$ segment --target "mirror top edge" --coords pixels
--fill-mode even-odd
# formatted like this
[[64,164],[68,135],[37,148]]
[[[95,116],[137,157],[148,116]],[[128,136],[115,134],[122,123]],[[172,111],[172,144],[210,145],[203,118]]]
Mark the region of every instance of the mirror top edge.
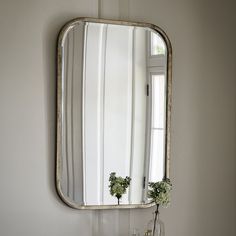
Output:
[[114,25],[133,26],[135,27],[148,28],[160,34],[163,38],[167,46],[169,52],[171,55],[172,49],[172,47],[169,38],[163,29],[162,29],[158,26],[154,24],[150,23],[135,21],[129,21],[119,20],[107,19],[88,17],[77,17],[67,22],[61,29],[59,33],[58,40],[58,45],[61,45],[62,42],[70,28],[79,23],[97,23]]
[[63,28],[65,28],[65,30],[71,26],[73,26],[73,25],[81,22],[86,23],[86,22],[91,23],[111,24],[116,25],[134,26],[145,27],[150,28],[155,30],[156,29],[162,31],[164,31],[157,26],[153,24],[144,22],[128,21],[120,20],[106,19],[87,17],[79,17],[71,20],[66,23]]

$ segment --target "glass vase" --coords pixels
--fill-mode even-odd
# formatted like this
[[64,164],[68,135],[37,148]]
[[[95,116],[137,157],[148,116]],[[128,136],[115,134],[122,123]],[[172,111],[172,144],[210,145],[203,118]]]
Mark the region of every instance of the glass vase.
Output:
[[[153,212],[153,216],[151,220],[148,222],[147,227],[147,228],[144,235],[147,236],[165,236],[165,232],[164,223],[160,220],[159,211],[156,215],[156,212]],[[155,228],[154,230],[154,226],[155,224]],[[155,229],[155,233],[154,231]]]
[[152,236],[165,236],[165,233],[164,222],[160,220],[159,212],[156,216],[156,220],[154,217],[154,222],[152,223],[154,223],[152,232]]

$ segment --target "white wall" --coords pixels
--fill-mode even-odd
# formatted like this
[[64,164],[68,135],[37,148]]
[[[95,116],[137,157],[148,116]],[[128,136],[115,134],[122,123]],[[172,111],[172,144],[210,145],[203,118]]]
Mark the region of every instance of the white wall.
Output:
[[161,26],[168,34],[172,43],[173,49],[173,96],[171,161],[171,176],[174,186],[172,197],[172,204],[170,208],[162,210],[162,217],[166,223],[166,235],[189,236],[205,235],[204,236],[236,235],[235,221],[236,215],[236,157],[236,64],[236,35],[235,31],[236,19],[235,14],[236,2],[229,0],[223,2],[210,0],[204,1],[186,0],[170,1],[162,0],[138,1],[132,0],[131,19],[145,20]]
[[[211,235],[218,236],[222,235],[235,236],[236,230],[234,223],[236,216],[236,144],[236,79],[236,62],[235,4],[233,0],[222,1],[210,0],[206,1],[184,0],[171,1],[163,0],[130,0],[130,19],[151,22],[160,26],[167,32],[171,40],[174,52],[173,63],[172,161],[171,166],[171,176],[174,186],[171,207],[161,211],[166,224],[166,235],[184,236]],[[55,138],[55,53],[56,37],[59,29],[67,21],[78,16],[96,16],[97,12],[96,2],[83,0],[50,0],[32,1],[0,0],[0,27],[1,31],[0,58],[0,105],[1,109],[0,138],[0,235],[8,236],[19,235],[25,236],[78,235],[117,235],[113,231],[120,235],[127,235],[130,223],[140,227],[147,221],[152,209],[143,210],[105,211],[76,211],[65,206],[57,196],[54,184]],[[116,5],[112,0],[106,0],[103,15],[117,18]]]

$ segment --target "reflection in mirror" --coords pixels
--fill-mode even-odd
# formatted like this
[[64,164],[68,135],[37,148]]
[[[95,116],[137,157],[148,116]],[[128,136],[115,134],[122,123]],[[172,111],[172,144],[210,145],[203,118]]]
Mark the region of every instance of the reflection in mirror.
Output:
[[159,33],[150,28],[136,25],[122,25],[105,22],[95,22],[79,21],[66,27],[61,35],[59,42],[59,54],[61,61],[59,68],[58,103],[59,119],[58,124],[57,187],[60,195],[67,204],[76,208],[81,208],[85,206],[105,206],[116,205],[117,201],[109,192],[109,179],[110,173],[114,172],[123,177],[127,176],[131,178],[130,186],[122,197],[120,205],[139,206],[149,203],[147,196],[147,183],[159,181],[166,177],[167,161],[166,144],[167,130],[167,82],[167,60],[168,56],[166,43]]

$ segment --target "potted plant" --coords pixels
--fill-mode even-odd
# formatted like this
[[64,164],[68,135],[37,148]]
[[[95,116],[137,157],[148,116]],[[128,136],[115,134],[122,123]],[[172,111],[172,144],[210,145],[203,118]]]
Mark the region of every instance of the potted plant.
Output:
[[131,178],[127,176],[124,178],[123,178],[120,176],[117,177],[115,172],[112,172],[110,175],[109,179],[110,185],[109,184],[110,193],[111,195],[116,197],[118,202],[118,206],[120,203],[120,198],[121,198],[123,194],[125,194],[127,189],[130,184],[131,180]]

